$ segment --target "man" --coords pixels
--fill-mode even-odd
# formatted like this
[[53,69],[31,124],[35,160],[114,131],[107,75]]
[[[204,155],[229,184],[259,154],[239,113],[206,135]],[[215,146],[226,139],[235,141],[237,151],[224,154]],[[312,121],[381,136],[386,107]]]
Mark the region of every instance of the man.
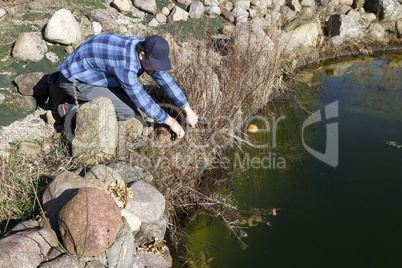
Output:
[[[125,36],[114,34],[101,34],[93,37],[83,42],[59,67],[59,85],[70,97],[74,97],[74,86],[79,102],[87,102],[101,96],[110,97],[119,120],[126,120],[135,116],[135,111],[137,107],[158,123],[168,125],[178,138],[184,137],[185,133],[182,127],[175,119],[171,117],[157,104],[151,99],[137,79],[144,71],[148,73],[176,105],[186,113],[186,122],[190,127],[194,127],[199,118],[190,107],[185,96],[168,73],[171,68],[169,57],[169,45],[163,37],[155,35],[150,36],[145,39],[138,37]],[[62,117],[71,109],[72,104],[65,103],[58,106],[58,113]]]

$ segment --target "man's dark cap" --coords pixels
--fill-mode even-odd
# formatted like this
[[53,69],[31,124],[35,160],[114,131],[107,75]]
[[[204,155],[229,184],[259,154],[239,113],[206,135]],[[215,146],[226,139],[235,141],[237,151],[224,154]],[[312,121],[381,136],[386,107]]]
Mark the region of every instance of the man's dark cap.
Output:
[[152,67],[157,71],[169,71],[172,67],[169,58],[169,45],[167,41],[162,37],[157,35],[153,35],[146,38],[143,44],[144,52],[149,56],[151,63]]

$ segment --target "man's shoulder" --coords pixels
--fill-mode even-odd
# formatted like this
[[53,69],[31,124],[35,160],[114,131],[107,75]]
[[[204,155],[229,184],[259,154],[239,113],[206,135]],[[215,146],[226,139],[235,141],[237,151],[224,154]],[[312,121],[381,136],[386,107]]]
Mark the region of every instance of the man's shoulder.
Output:
[[96,42],[107,43],[112,43],[116,42],[118,43],[123,41],[124,42],[133,42],[137,43],[145,40],[141,37],[129,36],[122,35],[111,33],[103,33],[105,34],[100,34],[93,37],[88,40],[88,41],[98,43]]

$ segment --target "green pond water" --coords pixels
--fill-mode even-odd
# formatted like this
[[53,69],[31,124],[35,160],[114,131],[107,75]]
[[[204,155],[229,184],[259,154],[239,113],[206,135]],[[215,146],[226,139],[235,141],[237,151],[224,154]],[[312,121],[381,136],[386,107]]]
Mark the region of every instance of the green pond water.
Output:
[[[228,232],[221,220],[203,214],[185,230],[193,238],[185,238],[186,245],[192,254],[192,260],[197,263],[195,267],[201,267],[210,257],[209,267],[402,267],[402,145],[402,120],[402,51],[372,57],[357,57],[325,64],[301,71],[296,75],[297,89],[290,97],[292,105],[287,102],[277,105],[276,117],[285,116],[277,125],[277,142],[275,147],[259,149],[244,145],[243,149],[250,159],[254,157],[260,158],[275,154],[277,162],[280,156],[286,161],[286,165],[279,168],[272,167],[272,158],[270,168],[255,166],[249,168],[234,180],[233,189],[238,206],[245,210],[257,208],[269,211],[276,207],[277,216],[268,215],[269,227],[265,222],[244,230],[248,236],[242,239],[248,246],[246,250],[242,250],[234,235]],[[315,158],[304,148],[301,131],[303,124],[312,113],[337,100],[338,114],[327,120],[322,112],[322,120],[306,127],[304,131],[304,144],[324,154],[327,137],[327,124],[337,123],[338,129],[339,153],[337,166],[333,167]],[[251,138],[254,143],[267,141],[271,144],[272,132],[255,133]],[[187,258],[179,259],[174,266],[183,266]],[[257,126],[264,120],[255,120]],[[338,134],[332,130],[330,136]]]

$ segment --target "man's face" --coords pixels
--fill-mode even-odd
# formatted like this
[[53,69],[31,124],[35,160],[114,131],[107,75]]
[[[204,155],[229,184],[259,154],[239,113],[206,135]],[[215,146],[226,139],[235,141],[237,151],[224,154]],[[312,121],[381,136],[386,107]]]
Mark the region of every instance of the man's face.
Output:
[[142,67],[145,71],[147,73],[150,75],[152,75],[159,72],[156,71],[152,66],[149,58],[146,57],[144,52],[140,52],[139,55],[139,59]]

